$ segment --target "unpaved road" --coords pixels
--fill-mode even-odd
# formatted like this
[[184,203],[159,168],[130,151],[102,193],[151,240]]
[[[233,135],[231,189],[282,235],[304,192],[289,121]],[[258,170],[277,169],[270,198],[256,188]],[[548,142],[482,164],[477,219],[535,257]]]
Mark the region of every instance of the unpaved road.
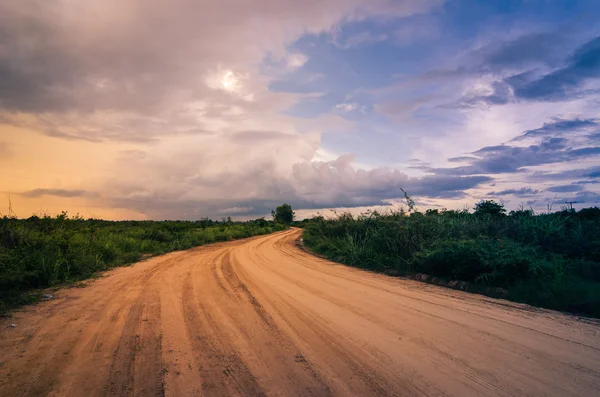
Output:
[[0,322],[0,396],[48,395],[55,396],[119,396],[123,395],[214,396],[237,395],[260,396],[398,395],[403,396],[596,396],[600,394],[600,324],[552,312],[529,309],[525,306],[357,270],[316,258],[296,248],[297,229],[272,235],[173,253],[109,272],[106,277],[91,282],[88,287],[60,291],[57,299],[32,306]]

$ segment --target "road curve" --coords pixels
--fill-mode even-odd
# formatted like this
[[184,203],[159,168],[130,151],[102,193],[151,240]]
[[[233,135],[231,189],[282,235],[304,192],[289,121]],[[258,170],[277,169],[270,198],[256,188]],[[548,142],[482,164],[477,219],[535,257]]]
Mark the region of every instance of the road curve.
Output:
[[513,303],[357,270],[313,257],[295,246],[299,230],[291,230],[271,235],[173,253],[114,270],[85,287],[60,291],[56,299],[26,308],[0,324],[0,396],[230,396],[389,396],[594,396],[600,391],[600,323],[548,311],[536,310]]

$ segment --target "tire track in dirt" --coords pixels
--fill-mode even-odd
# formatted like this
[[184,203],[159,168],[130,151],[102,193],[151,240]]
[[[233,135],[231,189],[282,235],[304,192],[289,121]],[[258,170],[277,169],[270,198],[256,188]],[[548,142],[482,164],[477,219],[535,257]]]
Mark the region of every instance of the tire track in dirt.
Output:
[[[221,330],[223,323],[215,318],[220,314],[218,308],[214,309],[211,306],[210,298],[206,299],[198,290],[195,282],[201,280],[201,286],[203,294],[210,291],[209,296],[216,297],[222,291],[227,298],[231,296],[223,285],[216,281],[214,266],[210,265],[206,267],[212,271],[208,273],[204,272],[205,279],[198,279],[190,274],[183,287],[183,302],[185,321],[195,354],[195,360],[202,375],[202,391],[207,395],[214,395],[220,392],[229,395],[252,395],[261,396],[265,395],[257,383],[256,379],[231,345],[223,340],[223,334]],[[218,257],[209,259],[210,262],[218,261]],[[211,281],[215,282],[217,289],[214,284],[211,289]]]

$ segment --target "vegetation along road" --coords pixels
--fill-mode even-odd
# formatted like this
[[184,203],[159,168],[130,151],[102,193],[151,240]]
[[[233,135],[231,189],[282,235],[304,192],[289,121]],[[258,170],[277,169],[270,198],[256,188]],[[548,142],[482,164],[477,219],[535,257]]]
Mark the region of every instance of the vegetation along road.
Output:
[[46,395],[55,396],[135,395],[200,396],[246,395],[251,396],[337,395],[470,396],[593,396],[600,390],[600,323],[568,315],[345,267],[312,256],[295,246],[301,231],[293,229],[270,235],[200,247],[149,259],[130,267],[114,269],[85,288],[62,290],[56,298],[14,313],[13,317],[0,320],[0,396]]

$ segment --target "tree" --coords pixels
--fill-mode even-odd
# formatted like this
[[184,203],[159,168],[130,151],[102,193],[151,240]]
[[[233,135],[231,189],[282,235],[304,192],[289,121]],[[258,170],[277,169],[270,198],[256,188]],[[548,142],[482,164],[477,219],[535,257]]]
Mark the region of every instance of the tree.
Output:
[[493,200],[485,200],[476,204],[474,208],[475,215],[487,215],[498,216],[503,215],[507,212],[503,205],[498,203]]
[[268,222],[263,218],[265,217],[263,217],[256,219],[254,222],[258,224],[260,227],[264,227],[268,226]]
[[275,222],[281,223],[289,225],[293,222],[295,215],[290,204],[285,203],[275,209],[272,211],[272,215]]

